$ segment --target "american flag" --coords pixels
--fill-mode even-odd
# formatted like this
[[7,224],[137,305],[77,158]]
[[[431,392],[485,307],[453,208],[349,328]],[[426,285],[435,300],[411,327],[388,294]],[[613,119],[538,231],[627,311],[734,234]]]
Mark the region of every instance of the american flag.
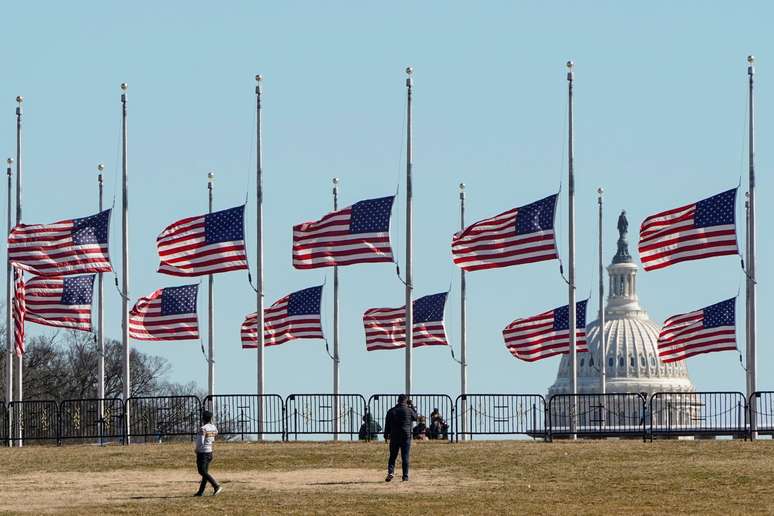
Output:
[[180,220],[165,228],[157,238],[157,247],[161,262],[157,272],[175,276],[199,276],[244,269],[248,269],[244,235],[244,205],[238,207]]
[[[513,356],[522,360],[530,362],[560,354],[570,352],[569,311],[569,304],[531,317],[515,320],[503,330],[503,334],[506,346]],[[585,332],[586,320],[586,310],[587,300],[576,302],[576,352],[584,352],[588,351]]]
[[558,258],[554,228],[555,207],[558,194],[554,194],[543,199],[521,207],[515,208],[490,218],[475,223],[454,235],[452,241],[453,262],[466,271],[497,268],[542,261]]
[[25,330],[24,325],[26,313],[25,290],[25,284],[23,276],[23,272],[19,267],[14,267],[14,297],[12,301],[14,330],[14,342],[16,355],[20,357],[25,353]]
[[111,210],[106,210],[92,216],[56,222],[52,224],[18,225],[12,230],[8,238],[9,248],[9,259],[13,265],[38,276],[62,276],[89,273],[106,272],[112,271],[108,249],[109,227]]
[[735,188],[689,205],[662,212],[644,219],[640,229],[639,252],[645,271],[660,269],[680,262],[718,256],[738,254],[735,220],[735,202],[737,189]]
[[736,350],[735,327],[735,308],[736,298],[732,298],[690,313],[675,315],[666,320],[658,338],[659,355],[662,362],[672,362],[684,359],[695,355],[717,351]]
[[26,282],[26,321],[49,326],[68,328],[90,332],[92,330],[91,319],[94,275],[66,277],[34,277]]
[[[405,322],[405,306],[400,308],[376,308],[367,310],[363,317],[366,340],[366,347],[368,351],[405,348],[406,327]],[[444,310],[448,293],[440,293],[422,297],[413,301],[413,348],[432,345],[448,345],[446,338],[444,324]]]
[[[292,293],[280,299],[270,307],[264,310],[264,346],[278,345],[296,339],[324,339],[321,323],[321,303],[323,286],[316,286]],[[241,328],[242,348],[257,348],[257,313],[252,313],[247,316]]]
[[393,262],[389,236],[390,218],[394,196],[356,202],[352,206],[328,214],[318,221],[299,224],[293,227],[293,266],[298,269],[311,269],[324,267],[350,265],[360,263]]
[[129,313],[129,336],[135,340],[153,341],[182,340],[199,339],[197,304],[198,285],[177,286],[158,289],[149,296],[140,298]]

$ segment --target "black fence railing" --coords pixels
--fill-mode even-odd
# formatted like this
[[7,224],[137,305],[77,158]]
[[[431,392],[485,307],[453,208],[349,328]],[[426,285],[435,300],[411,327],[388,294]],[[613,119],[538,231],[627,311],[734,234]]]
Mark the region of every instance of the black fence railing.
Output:
[[123,423],[124,419],[124,405],[122,400],[117,398],[109,398],[105,399],[86,399],[64,400],[59,405],[59,442],[74,442],[95,441],[101,444],[109,442],[123,441],[124,433]]
[[202,403],[197,396],[164,396],[162,397],[135,397],[127,399],[126,408],[129,418],[129,440],[141,439],[145,442],[161,442],[176,438],[181,438],[193,439],[201,424]]
[[646,398],[638,393],[608,393],[606,394],[561,394],[550,397],[548,408],[550,438],[574,435],[585,437],[609,437],[613,436],[646,438]]
[[[0,443],[48,443],[91,442],[101,444],[125,442],[161,442],[178,439],[192,440],[200,428],[202,407],[212,410],[221,435],[226,440],[249,440],[271,436],[284,440],[321,435],[356,439],[363,425],[366,439],[380,439],[386,413],[396,402],[398,394],[374,394],[367,400],[360,394],[292,394],[284,399],[278,395],[230,394],[199,399],[194,396],[130,397],[125,404],[119,399],[32,400],[0,405]],[[445,394],[412,394],[415,408],[427,425],[426,437],[450,441],[483,436],[525,435],[549,440],[574,434],[581,437],[668,438],[683,436],[710,438],[725,436],[747,438],[753,433],[774,436],[774,391],[759,391],[747,398],[740,392],[659,392],[648,398],[638,393],[556,395],[547,400],[537,394],[469,394],[453,399]],[[433,428],[434,418],[441,423]],[[129,432],[126,436],[127,416]]]
[[651,396],[649,406],[651,440],[655,437],[696,436],[722,436],[747,437],[749,430],[747,423],[747,401],[741,392],[659,392]]
[[532,437],[545,439],[548,435],[546,423],[546,402],[542,395],[535,394],[469,394],[458,396],[455,402],[455,417],[454,432],[457,440],[479,435],[528,435]]
[[[439,439],[451,441],[454,437],[454,403],[451,397],[445,394],[412,394],[410,397],[419,417],[424,418],[427,429],[426,436],[431,439]],[[387,411],[396,405],[398,394],[373,394],[368,401],[368,412],[380,426],[384,424]],[[442,421],[441,427],[436,430],[431,429],[435,413]]]
[[298,435],[322,435],[347,436],[350,440],[357,439],[359,430],[367,409],[365,398],[359,394],[290,394],[285,401],[286,425],[286,439],[298,439]]
[[[203,407],[213,412],[213,418],[218,427],[219,435],[229,440],[254,440],[259,437],[270,435],[275,435],[283,439],[285,434],[285,404],[281,396],[272,394],[264,395],[230,394],[224,395],[206,396],[202,402]],[[261,420],[260,413],[264,413]]]

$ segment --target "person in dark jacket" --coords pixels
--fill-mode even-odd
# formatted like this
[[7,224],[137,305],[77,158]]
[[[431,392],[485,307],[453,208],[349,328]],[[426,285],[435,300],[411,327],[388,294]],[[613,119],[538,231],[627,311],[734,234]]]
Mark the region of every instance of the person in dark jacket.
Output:
[[359,440],[378,440],[378,436],[382,429],[374,419],[370,412],[366,412],[366,414],[362,417],[363,422],[359,430]]
[[402,465],[402,481],[409,481],[409,460],[413,421],[417,421],[417,414],[412,405],[407,395],[400,395],[395,406],[389,410],[386,415],[384,429],[384,438],[389,441],[389,449],[388,474],[384,481],[388,482],[393,479],[396,459],[400,450]]

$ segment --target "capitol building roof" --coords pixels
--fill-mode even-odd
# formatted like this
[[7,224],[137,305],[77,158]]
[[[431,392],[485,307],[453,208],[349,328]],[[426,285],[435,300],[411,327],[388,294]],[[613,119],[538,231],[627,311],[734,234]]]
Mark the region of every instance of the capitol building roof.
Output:
[[[577,353],[577,384],[579,393],[601,393],[601,367],[604,359],[606,368],[606,393],[633,393],[637,392],[650,394],[661,391],[693,392],[694,388],[684,361],[664,364],[658,357],[657,343],[660,326],[649,319],[647,312],[641,307],[636,291],[638,267],[629,253],[627,238],[628,223],[623,211],[618,222],[619,235],[617,252],[607,269],[609,277],[604,330],[605,356],[601,353],[599,319],[595,320],[586,326],[586,330],[589,352]],[[570,380],[570,355],[563,355],[560,363],[556,381],[549,389],[549,395],[570,393],[571,389]]]

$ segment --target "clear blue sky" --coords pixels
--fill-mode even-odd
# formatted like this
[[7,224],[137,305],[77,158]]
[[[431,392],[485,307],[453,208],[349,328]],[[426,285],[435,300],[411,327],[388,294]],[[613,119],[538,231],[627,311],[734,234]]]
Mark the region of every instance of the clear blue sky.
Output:
[[[606,188],[606,259],[614,254],[618,210],[628,210],[633,251],[640,221],[647,215],[734,187],[746,170],[745,118],[747,53],[758,56],[759,290],[760,294],[759,387],[772,388],[772,345],[767,339],[767,316],[774,308],[769,265],[774,258],[771,162],[774,50],[770,24],[774,10],[767,2],[722,8],[705,2],[492,2],[472,4],[468,2],[167,2],[17,2],[3,6],[2,56],[0,153],[14,153],[14,96],[24,95],[24,221],[37,224],[96,212],[96,163],[106,163],[108,204],[114,195],[119,164],[120,82],[129,82],[131,298],[186,281],[156,274],[155,236],[171,221],[206,210],[206,173],[216,171],[216,208],[242,204],[249,183],[249,246],[254,255],[254,74],[264,75],[265,267],[267,305],[288,292],[323,282],[326,271],[295,271],[290,263],[291,225],[320,217],[331,208],[330,182],[333,175],[342,178],[342,204],[392,193],[403,179],[404,66],[415,66],[415,294],[441,292],[453,284],[446,325],[453,347],[459,349],[458,270],[450,260],[449,241],[458,224],[457,184],[468,184],[468,212],[471,222],[555,192],[565,174],[566,59],[576,61],[576,133],[578,288],[583,297],[596,283],[596,188]],[[566,289],[555,262],[469,274],[469,383],[471,392],[545,392],[555,377],[559,357],[529,365],[512,358],[504,348],[500,330],[512,320],[566,303]],[[342,390],[366,393],[403,389],[403,352],[365,352],[361,316],[367,307],[403,305],[403,287],[388,264],[342,269]],[[639,275],[639,299],[655,321],[733,296],[743,283],[737,257],[721,257]],[[217,389],[221,392],[255,392],[255,353],[240,348],[239,327],[246,313],[255,311],[255,298],[242,271],[216,278]],[[321,341],[297,341],[266,350],[267,392],[328,392],[333,368]],[[415,391],[458,393],[459,369],[444,347],[415,352]],[[727,352],[690,359],[689,371],[699,389],[744,389],[744,377],[735,353]],[[206,383],[206,365],[196,342],[130,344],[171,360],[174,380]],[[120,299],[113,288],[106,288],[107,334],[120,336]],[[402,259],[403,199],[393,220],[397,255]],[[120,272],[120,217],[113,218],[111,252]],[[559,210],[562,254],[566,256],[566,198]],[[207,290],[201,289],[199,309],[204,315]],[[331,292],[328,288],[324,315],[331,315]],[[29,333],[46,331],[30,324]]]

